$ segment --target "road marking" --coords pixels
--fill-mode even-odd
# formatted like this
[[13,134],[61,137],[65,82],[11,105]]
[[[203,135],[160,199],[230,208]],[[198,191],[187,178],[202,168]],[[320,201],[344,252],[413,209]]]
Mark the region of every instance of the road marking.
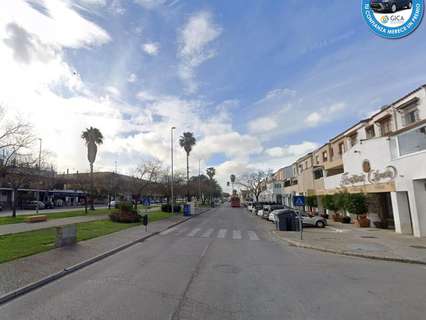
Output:
[[242,238],[241,231],[237,230],[233,230],[233,234],[232,238],[235,240],[241,240]]
[[217,238],[221,238],[222,239],[226,237],[227,229],[220,229],[218,233]]
[[180,235],[189,230],[189,228],[185,227],[181,228],[179,228],[176,232],[177,235]]
[[215,229],[211,228],[209,229],[205,232],[202,234],[202,237],[208,238],[210,237],[214,230]]
[[177,230],[179,228],[175,227],[173,227],[171,228],[166,230],[160,233],[160,235],[166,235],[171,233]]
[[193,229],[189,234],[186,235],[189,237],[193,237],[202,229],[198,228]]
[[253,231],[248,231],[248,235],[250,240],[259,240],[259,238],[255,232]]

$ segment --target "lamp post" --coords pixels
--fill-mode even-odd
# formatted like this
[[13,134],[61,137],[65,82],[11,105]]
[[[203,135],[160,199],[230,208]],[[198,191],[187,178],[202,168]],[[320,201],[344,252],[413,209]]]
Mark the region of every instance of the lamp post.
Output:
[[[41,169],[41,161],[42,143],[42,139],[40,138],[38,138],[39,142],[39,154],[38,165],[39,175],[40,177]],[[36,214],[40,213],[39,212],[39,203],[40,193],[39,189],[41,188],[38,188],[37,193]]]
[[171,147],[170,145],[171,151],[171,213],[174,214],[174,195],[173,191],[174,187],[174,165],[173,150],[174,152],[173,143],[173,133],[176,128],[175,126],[171,127],[171,142],[170,140]]

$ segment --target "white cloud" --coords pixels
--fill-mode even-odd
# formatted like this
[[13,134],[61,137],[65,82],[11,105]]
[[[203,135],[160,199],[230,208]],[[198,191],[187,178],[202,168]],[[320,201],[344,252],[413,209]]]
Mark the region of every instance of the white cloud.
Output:
[[146,9],[153,9],[165,4],[166,2],[166,0],[135,0],[136,3],[140,5]]
[[131,73],[128,77],[127,81],[130,83],[133,83],[137,81],[137,75],[133,73]]
[[121,94],[118,88],[117,88],[113,86],[108,86],[105,88],[107,93],[115,97],[119,98]]
[[340,116],[340,112],[344,110],[346,106],[344,103],[336,103],[326,107],[322,108],[318,111],[316,111],[311,113],[306,117],[304,122],[307,126],[311,127],[315,127],[323,123],[326,123],[332,121]]
[[293,145],[289,145],[282,147],[276,147],[265,150],[265,153],[270,156],[275,158],[294,157],[298,157],[313,151],[319,147],[320,146],[316,143],[307,141],[302,142],[304,143]]
[[148,54],[148,55],[155,56],[158,54],[159,49],[159,45],[156,43],[145,43],[144,45],[143,43],[143,48],[144,52]]
[[209,44],[220,36],[222,28],[214,23],[211,13],[206,11],[202,11],[190,17],[178,36],[180,45],[178,55],[181,59],[178,72],[181,79],[186,82],[188,92],[193,93],[197,91],[198,85],[195,80],[195,73],[194,69],[206,61],[214,57],[217,53],[213,50],[208,48]]
[[263,118],[258,118],[253,120],[248,124],[249,128],[250,133],[265,133],[275,129],[278,127],[278,124],[275,119],[274,119],[270,117],[261,117]]

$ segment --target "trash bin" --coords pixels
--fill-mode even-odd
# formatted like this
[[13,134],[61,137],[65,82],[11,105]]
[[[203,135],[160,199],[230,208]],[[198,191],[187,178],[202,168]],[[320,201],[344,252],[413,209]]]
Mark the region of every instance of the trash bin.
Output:
[[276,220],[276,226],[277,230],[282,231],[299,231],[298,219],[297,215],[294,211],[288,210],[289,211],[284,211],[277,214],[276,215],[277,219]]
[[184,216],[190,216],[191,214],[191,205],[189,204],[184,204],[183,213]]

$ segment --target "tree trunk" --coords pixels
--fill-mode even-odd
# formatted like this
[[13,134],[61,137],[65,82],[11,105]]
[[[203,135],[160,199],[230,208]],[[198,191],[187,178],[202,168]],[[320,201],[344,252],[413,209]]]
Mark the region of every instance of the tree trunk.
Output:
[[12,197],[11,201],[12,207],[12,217],[16,218],[16,195],[17,193],[14,188],[12,191]]
[[190,198],[189,182],[189,153],[187,153],[187,200],[189,203],[191,199]]
[[90,210],[95,210],[94,205],[94,187],[93,170],[93,163],[90,163],[90,178],[91,182],[90,189],[91,196],[90,197]]

